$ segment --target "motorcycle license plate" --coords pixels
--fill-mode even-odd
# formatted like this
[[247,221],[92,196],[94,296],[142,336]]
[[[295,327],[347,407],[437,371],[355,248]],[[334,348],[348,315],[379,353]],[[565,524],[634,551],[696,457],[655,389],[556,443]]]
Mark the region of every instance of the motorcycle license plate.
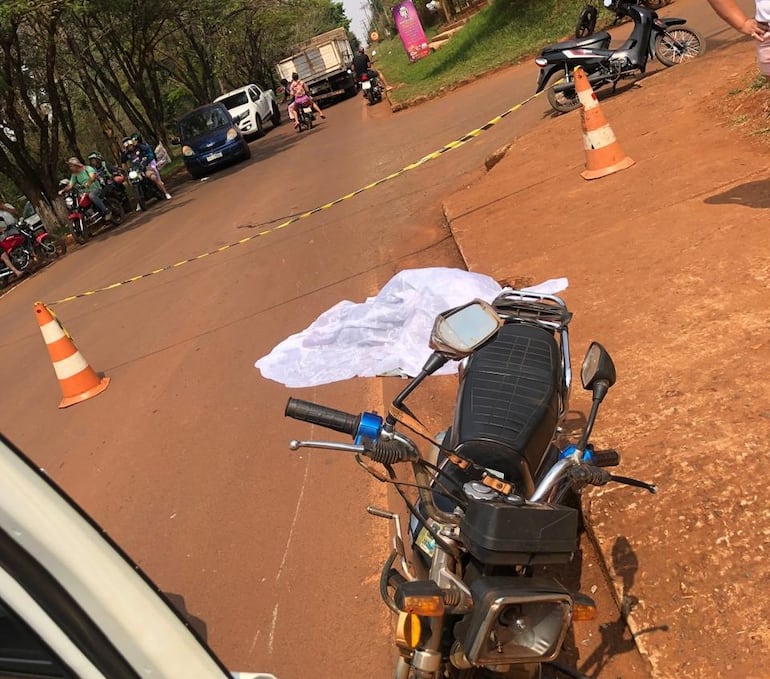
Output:
[[303,112],[307,114],[311,114],[313,110],[311,107],[304,107],[303,110]]
[[367,81],[363,81],[365,82],[362,82],[362,88],[363,90],[367,90],[371,89],[371,82]]
[[217,152],[215,153],[209,154],[206,158],[207,162],[212,162],[215,160],[222,158],[223,155],[222,152]]

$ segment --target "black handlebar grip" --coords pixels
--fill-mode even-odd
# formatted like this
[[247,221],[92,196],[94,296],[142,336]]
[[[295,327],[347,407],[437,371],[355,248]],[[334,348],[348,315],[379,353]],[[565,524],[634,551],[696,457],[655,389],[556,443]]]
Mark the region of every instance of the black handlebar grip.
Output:
[[620,456],[618,452],[614,450],[607,450],[603,451],[594,451],[592,454],[592,458],[590,464],[597,467],[611,467],[618,466],[620,462]]
[[360,417],[318,404],[297,399],[289,398],[285,411],[285,416],[319,425],[342,433],[346,433],[353,437],[356,435],[360,422]]

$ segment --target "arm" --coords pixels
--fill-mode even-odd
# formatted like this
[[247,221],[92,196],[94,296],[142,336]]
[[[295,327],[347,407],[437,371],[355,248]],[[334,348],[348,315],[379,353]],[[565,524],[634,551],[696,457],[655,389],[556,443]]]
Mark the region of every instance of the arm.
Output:
[[736,0],[707,0],[714,10],[728,25],[744,34],[752,37],[760,41],[764,40],[767,32],[763,26],[758,24],[754,18],[747,17],[737,4]]

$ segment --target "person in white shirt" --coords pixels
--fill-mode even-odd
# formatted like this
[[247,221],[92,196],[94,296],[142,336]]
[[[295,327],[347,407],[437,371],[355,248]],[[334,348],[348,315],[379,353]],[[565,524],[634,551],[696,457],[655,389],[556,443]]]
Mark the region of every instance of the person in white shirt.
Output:
[[735,29],[753,38],[758,41],[757,54],[759,68],[763,75],[770,78],[770,0],[755,0],[756,8],[754,18],[747,17],[737,4],[736,0],[707,0],[715,12],[728,24]]

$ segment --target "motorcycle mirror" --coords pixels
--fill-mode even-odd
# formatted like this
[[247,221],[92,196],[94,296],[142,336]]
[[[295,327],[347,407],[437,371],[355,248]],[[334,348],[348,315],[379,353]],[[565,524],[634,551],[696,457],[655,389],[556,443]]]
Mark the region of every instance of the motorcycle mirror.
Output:
[[465,305],[441,313],[436,319],[430,338],[430,347],[435,351],[445,357],[455,359],[461,359],[469,355],[478,347],[482,345],[494,336],[502,325],[503,321],[492,306],[485,301],[477,299]]
[[592,390],[597,384],[602,383],[606,384],[605,390],[614,384],[616,380],[616,372],[614,364],[608,352],[602,345],[597,342],[592,342],[588,349],[581,368],[581,378],[584,389],[588,390]]

